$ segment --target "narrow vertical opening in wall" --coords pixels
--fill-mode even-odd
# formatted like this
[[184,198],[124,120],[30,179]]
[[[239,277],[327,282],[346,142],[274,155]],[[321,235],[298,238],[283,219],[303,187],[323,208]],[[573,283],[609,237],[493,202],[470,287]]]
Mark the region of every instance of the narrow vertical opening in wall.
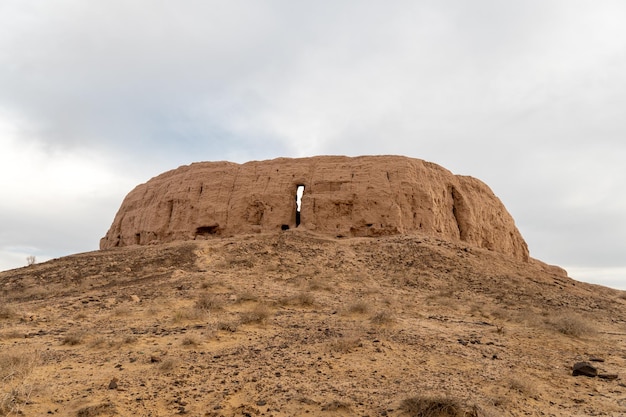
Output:
[[303,185],[299,185],[297,186],[296,195],[296,227],[300,226],[301,220],[301,209],[302,197],[304,192],[305,186]]

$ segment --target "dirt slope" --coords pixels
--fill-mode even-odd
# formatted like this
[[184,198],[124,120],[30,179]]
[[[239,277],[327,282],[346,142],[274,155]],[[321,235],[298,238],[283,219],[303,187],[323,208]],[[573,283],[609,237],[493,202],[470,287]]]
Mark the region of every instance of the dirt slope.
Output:
[[[626,298],[623,292],[573,281],[559,270],[536,261],[520,262],[498,253],[427,237],[395,237],[336,239],[294,230],[284,232],[148,246],[133,246],[76,255],[0,274],[0,415],[118,416],[295,416],[304,415],[375,416],[437,415],[496,416],[626,416],[626,388],[622,379],[626,362]],[[573,363],[601,359],[592,363],[606,379],[572,376]],[[448,414],[426,413],[427,406],[449,410]]]

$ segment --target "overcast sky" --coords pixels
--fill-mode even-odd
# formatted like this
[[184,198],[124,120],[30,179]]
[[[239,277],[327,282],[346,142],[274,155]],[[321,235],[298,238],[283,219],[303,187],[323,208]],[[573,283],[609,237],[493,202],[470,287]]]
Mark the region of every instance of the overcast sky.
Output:
[[515,1],[489,0],[332,1],[260,0],[0,0],[0,270],[26,265],[26,256],[35,255],[38,261],[97,249],[125,195],[135,186],[164,171],[197,161],[227,160],[241,162],[285,156],[397,154],[433,161],[457,174],[476,176],[489,185],[510,211],[535,258],[565,267],[572,278],[626,289],[626,1],[534,0]]

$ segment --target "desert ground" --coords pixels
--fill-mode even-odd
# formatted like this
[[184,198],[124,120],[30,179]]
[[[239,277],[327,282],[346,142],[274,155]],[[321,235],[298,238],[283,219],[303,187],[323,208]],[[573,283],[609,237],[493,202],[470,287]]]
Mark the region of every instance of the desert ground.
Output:
[[[0,416],[276,416],[626,416],[626,292],[570,280],[561,269],[537,261],[521,262],[495,252],[423,236],[335,239],[299,230],[124,248],[79,254],[0,273]],[[572,367],[576,362],[588,362],[598,370],[598,377],[573,376]]]

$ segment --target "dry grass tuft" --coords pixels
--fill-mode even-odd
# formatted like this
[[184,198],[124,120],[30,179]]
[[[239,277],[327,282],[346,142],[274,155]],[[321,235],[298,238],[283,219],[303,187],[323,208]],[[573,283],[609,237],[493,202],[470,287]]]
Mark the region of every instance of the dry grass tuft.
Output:
[[198,338],[192,335],[187,335],[182,339],[181,344],[182,346],[189,347],[195,347],[201,344],[201,343],[198,339]]
[[330,346],[331,351],[342,353],[348,353],[362,345],[359,337],[351,335],[347,335],[336,338],[330,342]]
[[537,395],[535,388],[535,384],[531,380],[525,379],[518,377],[511,377],[508,381],[508,387],[512,390],[524,395],[528,397],[536,397]]
[[9,381],[14,379],[23,378],[31,372],[38,360],[38,355],[33,353],[8,351],[10,352],[0,352],[0,381]]
[[372,316],[370,319],[371,323],[377,325],[387,325],[395,323],[395,319],[390,311],[380,311]]
[[78,331],[76,332],[72,332],[67,334],[62,338],[61,343],[63,345],[75,346],[80,344],[84,341],[85,333],[83,332]]
[[207,310],[200,309],[193,307],[189,307],[181,309],[175,311],[173,315],[172,320],[174,323],[178,323],[191,320],[199,320],[205,317],[207,313]]
[[202,281],[201,285],[200,286],[201,289],[206,289],[213,288],[219,286],[224,285],[223,281],[214,279],[215,280],[207,280],[209,279]]
[[253,293],[249,291],[244,291],[239,294],[238,295],[236,301],[238,303],[242,303],[250,301],[258,301],[259,298],[258,295]]
[[292,305],[309,306],[313,306],[315,303],[315,297],[311,293],[306,291],[303,291],[298,293],[281,299],[280,302],[283,305]]
[[227,331],[230,332],[236,332],[237,328],[237,324],[233,322],[225,321],[218,321],[215,326],[217,330]]
[[199,310],[204,311],[214,311],[223,309],[224,305],[224,302],[213,294],[203,293],[198,298],[195,302],[194,307]]
[[103,336],[98,336],[94,338],[89,342],[88,346],[91,348],[118,348],[124,345],[135,343],[137,341],[137,337],[131,334],[122,337],[116,338],[110,338]]
[[370,310],[370,305],[366,302],[361,300],[354,303],[348,306],[347,310],[349,313],[360,314],[364,314],[369,312]]
[[39,355],[36,353],[9,351],[0,353],[0,393],[0,415],[18,415],[22,414],[21,406],[28,402],[34,387],[25,383],[25,381],[36,365],[39,360]]
[[561,315],[550,321],[548,323],[559,332],[566,335],[576,337],[581,337],[584,335],[595,335],[597,332],[595,328],[585,319],[578,315],[569,313]]
[[249,311],[240,313],[240,324],[262,323],[266,322],[270,316],[271,312],[267,306],[263,304],[257,304],[255,308]]
[[116,415],[117,413],[114,404],[107,402],[108,403],[103,403],[95,405],[87,406],[80,409],[77,413],[77,417],[95,417],[105,415]]
[[123,305],[119,306],[113,310],[113,315],[116,317],[123,317],[130,316],[132,311],[130,307],[127,305]]
[[172,371],[178,366],[178,362],[176,359],[172,358],[167,358],[160,362],[158,367],[159,371],[167,373]]
[[428,397],[416,396],[402,400],[401,409],[410,416],[419,417],[478,417],[478,411],[474,406],[468,411],[459,401],[445,397]]
[[346,411],[350,410],[350,406],[348,403],[341,401],[335,400],[322,406],[321,409],[323,411],[340,411],[342,410]]
[[308,289],[312,291],[320,290],[327,291],[331,291],[332,289],[328,284],[324,282],[319,279],[311,279],[308,284]]
[[3,301],[0,304],[0,319],[11,319],[15,317],[17,315],[15,311],[11,306],[6,304],[5,300],[1,300]]
[[25,337],[26,335],[22,332],[15,330],[9,330],[4,332],[0,332],[0,340],[5,339],[20,339]]

